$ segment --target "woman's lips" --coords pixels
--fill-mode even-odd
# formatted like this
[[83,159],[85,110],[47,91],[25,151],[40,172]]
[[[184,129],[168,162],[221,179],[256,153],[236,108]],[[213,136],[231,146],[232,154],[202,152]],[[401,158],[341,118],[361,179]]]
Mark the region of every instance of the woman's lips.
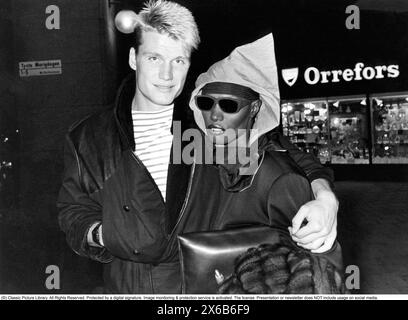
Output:
[[222,135],[225,131],[225,129],[220,126],[216,125],[210,125],[209,124],[208,129],[211,130],[212,134],[215,135]]

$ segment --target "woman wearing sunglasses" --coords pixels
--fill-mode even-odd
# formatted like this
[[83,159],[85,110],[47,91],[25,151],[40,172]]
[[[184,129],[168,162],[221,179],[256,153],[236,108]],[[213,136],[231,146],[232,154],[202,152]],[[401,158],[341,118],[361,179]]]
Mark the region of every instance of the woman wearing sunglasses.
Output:
[[[274,54],[273,36],[270,34],[254,42],[237,48],[226,58],[212,65],[209,70],[198,77],[190,102],[190,107],[193,111],[196,123],[203,133],[212,143],[213,151],[220,147],[229,154],[232,148],[249,151],[255,144],[257,152],[248,158],[250,163],[244,163],[236,157],[224,157],[224,163],[216,160],[214,164],[196,164],[190,199],[183,222],[184,226],[183,233],[193,232],[223,230],[236,226],[267,225],[287,231],[295,242],[299,243],[296,236],[291,231],[293,219],[303,205],[315,199],[310,180],[295,162],[282,144],[282,137],[277,130],[280,118],[279,92],[277,71]],[[327,247],[324,251],[337,247],[338,265],[341,265],[341,251],[336,241],[334,246]],[[255,168],[242,175],[242,169],[248,167]],[[305,219],[304,225],[310,222]]]
[[[190,107],[194,113],[195,121],[211,145],[207,142],[206,147],[213,148],[214,152],[221,147],[226,157],[215,159],[214,164],[197,164],[191,194],[194,198],[189,201],[190,216],[196,219],[198,215],[203,227],[191,231],[221,230],[231,225],[250,224],[273,225],[288,229],[292,224],[292,219],[303,204],[314,199],[309,180],[281,145],[277,129],[280,117],[279,92],[272,34],[251,43],[237,48],[226,58],[212,65],[209,70],[198,77],[190,102]],[[235,151],[249,150],[255,146],[258,151],[248,159],[255,169],[243,176],[241,168],[248,167],[250,163],[244,163],[237,157],[228,156]]]
[[212,149],[223,148],[227,153],[231,153],[231,148],[249,150],[256,145],[257,153],[250,156],[251,165],[255,163],[255,169],[246,174],[241,174],[244,167],[248,167],[249,163],[244,163],[235,158],[225,157],[223,163],[197,165],[192,187],[198,190],[190,193],[194,198],[189,201],[190,216],[200,216],[203,227],[196,231],[225,229],[226,225],[243,223],[268,224],[278,224],[286,229],[292,226],[292,219],[304,204],[315,199],[310,182],[313,178],[313,174],[307,177],[291,157],[291,153],[286,150],[287,145],[282,144],[282,137],[277,129],[280,119],[279,88],[272,33],[254,42],[237,48],[226,58],[212,65],[208,71],[199,76],[190,100],[190,107],[193,111],[195,120],[204,135],[212,142]]

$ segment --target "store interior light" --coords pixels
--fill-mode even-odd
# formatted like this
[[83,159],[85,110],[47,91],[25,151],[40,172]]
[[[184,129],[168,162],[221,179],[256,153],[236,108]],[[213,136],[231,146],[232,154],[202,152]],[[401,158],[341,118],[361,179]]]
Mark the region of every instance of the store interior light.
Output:
[[312,110],[315,109],[315,105],[312,103],[306,103],[305,106],[305,108],[312,109]]
[[288,110],[289,112],[293,110],[293,107],[289,105],[287,108],[287,112]]
[[305,115],[309,115],[311,112],[311,110],[309,109],[305,109],[304,112]]
[[282,106],[282,113],[287,113],[288,109],[285,105],[283,108]]
[[333,107],[334,105],[337,109],[339,106],[340,101],[336,101],[337,102],[333,103]]
[[366,106],[367,105],[365,97],[360,103],[362,105]]
[[382,106],[383,105],[383,101],[379,99],[375,98],[374,97],[375,103],[376,101],[377,106]]
[[404,100],[408,101],[408,97]]

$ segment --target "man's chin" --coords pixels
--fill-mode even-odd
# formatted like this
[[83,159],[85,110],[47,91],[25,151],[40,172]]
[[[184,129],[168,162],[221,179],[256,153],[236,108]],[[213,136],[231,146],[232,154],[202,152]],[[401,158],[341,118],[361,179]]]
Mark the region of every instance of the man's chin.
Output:
[[155,96],[155,103],[164,107],[167,107],[173,104],[176,97],[173,93],[165,94],[158,92]]
[[167,108],[173,105],[174,103],[174,99],[168,99],[166,100],[160,100],[156,101],[156,105],[163,109]]
[[167,91],[164,91],[156,90],[156,96],[158,100],[167,101],[167,102],[171,101],[171,103],[179,96],[180,92],[179,92],[174,88],[171,89]]

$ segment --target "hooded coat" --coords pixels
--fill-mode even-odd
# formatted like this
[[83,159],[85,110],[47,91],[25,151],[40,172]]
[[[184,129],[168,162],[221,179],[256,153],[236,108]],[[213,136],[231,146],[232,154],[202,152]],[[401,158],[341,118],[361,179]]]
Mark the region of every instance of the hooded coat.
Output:
[[[310,183],[305,174],[293,161],[286,150],[280,145],[278,135],[274,130],[279,124],[279,114],[280,110],[277,71],[274,53],[274,44],[272,34],[268,35],[254,42],[237,48],[226,58],[212,65],[209,70],[198,77],[190,102],[190,107],[193,111],[196,122],[202,131],[206,132],[204,120],[201,112],[196,105],[194,97],[198,94],[206,84],[213,82],[228,82],[248,87],[259,93],[262,104],[256,117],[250,135],[249,139],[240,139],[241,143],[247,141],[248,145],[258,143],[258,167],[252,175],[240,175],[239,170],[240,163],[234,167],[221,165],[203,166],[196,173],[201,175],[194,181],[200,181],[200,186],[194,194],[198,196],[191,201],[192,205],[192,211],[197,215],[201,207],[200,217],[208,224],[202,230],[216,230],[225,229],[228,225],[245,224],[255,224],[268,225],[285,228],[291,225],[291,221],[301,206],[307,202],[313,200],[313,195]],[[212,191],[206,190],[206,186],[211,186]]]
[[[253,125],[254,131],[250,134],[249,145],[258,143],[258,150],[259,158],[257,167],[254,173],[250,175],[241,175],[239,171],[240,165],[235,166],[215,165],[196,165],[196,172],[194,176],[190,201],[186,214],[191,221],[200,221],[202,225],[191,230],[187,224],[184,230],[186,232],[220,230],[241,226],[256,225],[266,225],[286,230],[292,224],[292,220],[302,205],[314,199],[310,182],[304,171],[299,168],[285,148],[289,144],[282,144],[283,139],[275,128],[279,125],[280,113],[278,80],[274,52],[273,36],[270,34],[254,42],[237,48],[226,58],[212,65],[209,70],[198,77],[195,90],[190,101],[190,107],[193,111],[196,122],[203,132],[206,132],[202,113],[195,104],[194,98],[206,84],[213,82],[228,82],[248,87],[259,93],[262,104]],[[340,247],[336,243],[331,251],[336,250],[337,265],[341,265],[342,260]]]

